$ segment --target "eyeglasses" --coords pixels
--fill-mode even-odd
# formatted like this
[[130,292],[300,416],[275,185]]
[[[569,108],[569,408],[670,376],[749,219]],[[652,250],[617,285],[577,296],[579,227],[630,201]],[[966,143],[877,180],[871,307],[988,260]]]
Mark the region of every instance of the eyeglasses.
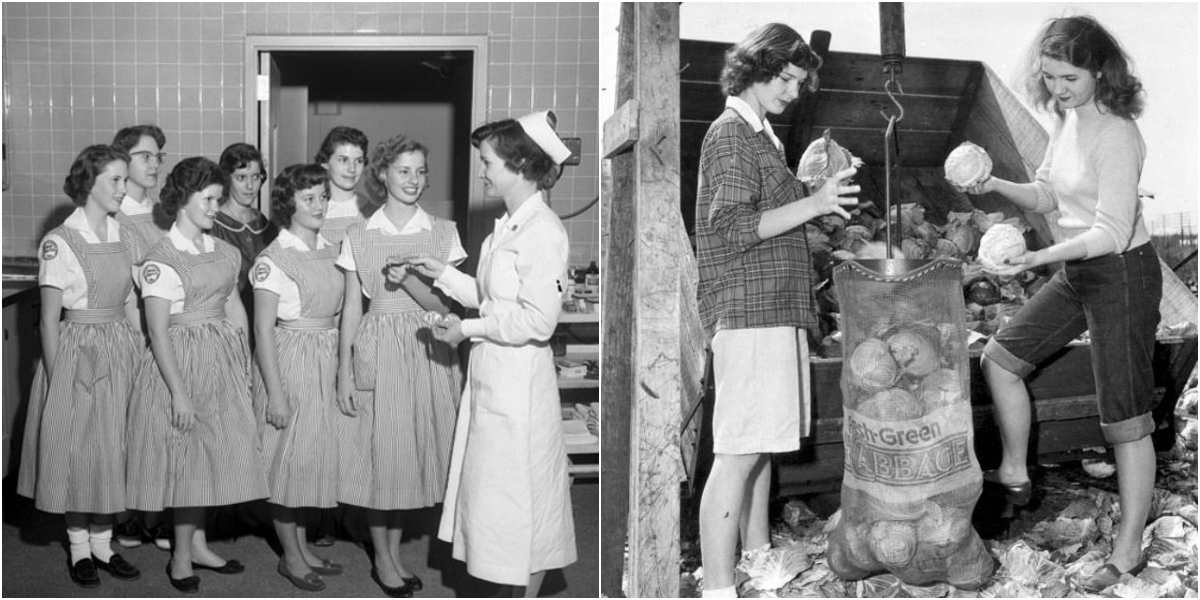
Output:
[[165,152],[153,153],[149,151],[139,151],[139,152],[130,153],[132,157],[138,157],[143,162],[148,164],[154,162],[161,165],[165,160],[166,156],[167,156]]

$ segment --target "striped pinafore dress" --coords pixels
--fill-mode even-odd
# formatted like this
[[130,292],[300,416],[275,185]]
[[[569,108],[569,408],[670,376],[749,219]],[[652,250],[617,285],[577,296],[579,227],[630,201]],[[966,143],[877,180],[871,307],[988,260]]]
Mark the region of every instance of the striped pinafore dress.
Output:
[[357,197],[353,200],[343,201],[354,206],[354,213],[342,216],[332,216],[327,213],[339,214],[349,212],[349,207],[335,206],[334,202],[330,201],[326,216],[319,233],[335,247],[340,247],[349,227],[366,220]]
[[168,237],[163,239],[147,254],[142,279],[149,281],[156,262],[173,268],[181,279],[185,294],[183,312],[170,316],[169,336],[177,364],[195,411],[196,424],[185,434],[171,426],[171,395],[153,358],[143,365],[136,384],[128,422],[129,454],[127,472],[129,508],[154,512],[169,507],[218,506],[265,498],[268,492],[250,399],[249,374],[251,366],[245,338],[225,317],[225,304],[235,285],[240,257],[236,248],[216,239],[214,251],[192,254],[177,249]]
[[142,348],[141,337],[128,321],[124,307],[132,286],[131,269],[133,258],[128,235],[115,242],[88,243],[77,230],[60,226],[51,232],[65,240],[80,262],[87,284],[87,309],[65,310],[52,376],[47,383],[43,362],[39,362],[28,414],[18,488],[19,494],[34,498],[37,509],[53,513],[75,512],[110,514],[125,510],[125,421],[130,396],[137,373],[137,358]]
[[425,310],[407,292],[386,282],[382,272],[388,256],[431,252],[441,260],[447,260],[453,239],[453,222],[431,217],[433,229],[406,235],[389,235],[360,223],[347,228],[346,239],[351,245],[361,286],[372,301],[359,326],[353,346],[354,393],[359,410],[356,418],[338,414],[341,470],[340,502],[380,510],[412,509],[431,506],[442,501],[445,492],[451,448],[462,379],[456,348],[435,339],[422,317]]
[[139,264],[147,252],[152,248],[167,234],[155,224],[153,212],[132,215],[119,211],[114,215],[123,232],[129,232],[135,251],[134,264]]
[[[286,428],[279,430],[268,424],[261,425],[262,448],[270,490],[269,502],[288,507],[336,507],[338,499],[338,443],[335,437],[336,383],[338,360],[338,318],[343,300],[344,278],[335,265],[339,246],[331,245],[321,249],[305,251],[283,247],[276,240],[261,253],[294,282],[300,291],[301,318],[288,321],[278,320],[274,331],[281,383],[294,412]],[[259,263],[251,277],[260,277],[259,269],[270,268],[268,263]],[[265,385],[258,403],[264,407],[267,403]]]

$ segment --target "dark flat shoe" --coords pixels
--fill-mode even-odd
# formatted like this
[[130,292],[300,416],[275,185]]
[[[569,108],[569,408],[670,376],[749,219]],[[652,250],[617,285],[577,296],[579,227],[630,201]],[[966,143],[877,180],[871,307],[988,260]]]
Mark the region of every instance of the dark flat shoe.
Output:
[[1027,505],[1030,501],[1032,497],[1032,482],[1028,481],[1021,483],[1013,484],[1001,482],[997,471],[995,470],[983,471],[983,480],[986,488],[990,485],[994,491],[999,491],[1008,502],[1014,506],[1018,507]]
[[100,581],[95,564],[91,558],[85,558],[72,564],[69,564],[69,572],[71,580],[82,587],[87,588],[92,588],[100,585]]
[[406,586],[408,586],[412,592],[417,592],[423,590],[423,583],[419,577],[415,575],[409,577],[402,577],[402,580]]
[[313,545],[319,547],[330,547],[334,545],[336,538],[332,535],[326,535],[320,537],[313,542]]
[[1086,591],[1093,593],[1098,593],[1111,586],[1117,584],[1123,575],[1127,574],[1131,576],[1137,576],[1147,565],[1147,561],[1142,561],[1125,573],[1120,572],[1115,566],[1110,563],[1104,564],[1082,583],[1082,588]]
[[136,519],[130,519],[114,527],[114,537],[120,546],[124,548],[133,548],[140,547],[144,542],[142,534],[142,528],[137,524]]
[[114,553],[107,563],[98,559],[93,555],[92,559],[98,569],[105,571],[117,579],[133,581],[140,578],[140,570],[135,566],[124,559],[120,554]]
[[177,590],[184,593],[194,594],[199,592],[199,587],[200,579],[196,575],[180,579],[174,578],[171,574],[171,564],[169,560],[166,568],[166,572],[172,586]]
[[407,583],[403,583],[399,586],[390,587],[385,585],[380,578],[377,570],[373,567],[371,571],[371,576],[374,581],[386,595],[396,598],[405,598],[412,597],[413,591]]
[[344,570],[343,566],[327,559],[322,559],[322,565],[318,566],[314,566],[310,565],[310,569],[322,576],[336,576],[342,574]]
[[324,590],[326,586],[317,572],[311,572],[303,577],[299,577],[292,574],[288,569],[286,565],[286,561],[281,559],[277,569],[278,573],[286,578],[295,586],[300,589],[305,591],[316,592]]
[[212,571],[221,574],[231,575],[232,574],[239,574],[245,571],[245,566],[237,560],[227,560],[225,564],[219,567],[208,566],[198,563],[192,562],[192,568]]

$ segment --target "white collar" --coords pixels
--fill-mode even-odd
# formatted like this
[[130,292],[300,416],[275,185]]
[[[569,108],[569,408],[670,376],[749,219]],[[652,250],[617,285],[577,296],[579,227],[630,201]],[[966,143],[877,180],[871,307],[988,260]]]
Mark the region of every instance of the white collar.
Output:
[[[200,250],[196,248],[192,241],[186,238],[178,229],[177,224],[172,224],[167,236],[178,250],[192,254],[201,254]],[[214,239],[207,233],[202,233],[202,243],[204,247],[203,252],[212,252],[215,247]]]
[[137,201],[131,196],[127,194],[122,200],[120,207],[120,211],[128,215],[135,215],[148,213],[152,211],[154,203],[153,198],[147,194],[142,202]]
[[385,215],[382,207],[369,218],[365,226],[366,229],[380,229],[384,235],[398,235],[432,230],[432,223],[428,213],[418,205],[414,214],[402,228],[397,228],[395,224]]
[[765,131],[776,147],[782,149],[782,142],[777,138],[769,121],[759,117],[748,103],[736,96],[728,96],[726,100],[726,107],[734,109],[751,127],[757,133]]
[[[87,219],[86,213],[83,207],[77,207],[68,218],[64,220],[63,225],[69,228],[79,231],[86,241],[90,243],[99,243],[101,238],[93,231]],[[120,240],[119,231],[119,224],[110,216],[106,215],[105,219],[107,238],[108,242],[115,242]]]
[[507,228],[516,230],[520,224],[528,220],[536,212],[546,207],[542,193],[540,190],[531,195],[513,214],[505,214],[496,220],[496,228]]
[[[287,229],[281,229],[277,238],[282,248],[295,249],[303,251],[307,251],[311,250],[303,240],[291,232]],[[318,232],[316,245],[318,250],[328,246],[331,244]]]

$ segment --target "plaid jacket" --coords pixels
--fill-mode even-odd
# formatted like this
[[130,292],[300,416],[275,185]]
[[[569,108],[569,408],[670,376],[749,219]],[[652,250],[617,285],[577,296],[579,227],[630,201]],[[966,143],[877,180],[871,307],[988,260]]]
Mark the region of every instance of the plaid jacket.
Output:
[[813,291],[813,272],[804,226],[769,239],[761,239],[756,233],[763,212],[802,199],[806,191],[786,166],[782,151],[775,147],[765,131],[757,133],[733,108],[728,108],[709,128],[702,145],[696,208],[696,232],[699,273],[698,296],[701,321],[710,336],[720,330],[786,326],[802,327],[814,332],[818,330]]

